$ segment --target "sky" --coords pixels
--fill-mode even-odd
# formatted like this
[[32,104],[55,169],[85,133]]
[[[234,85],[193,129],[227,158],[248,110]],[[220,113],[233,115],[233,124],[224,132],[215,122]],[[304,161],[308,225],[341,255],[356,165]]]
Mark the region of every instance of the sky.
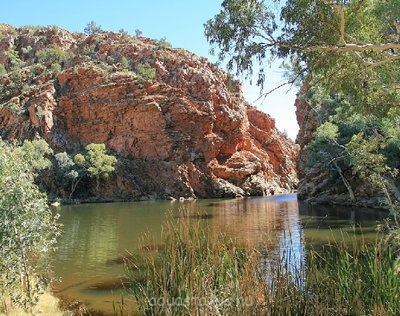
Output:
[[[0,12],[0,23],[6,23],[16,27],[23,26],[42,26],[55,25],[74,32],[82,32],[87,24],[93,21],[105,31],[118,31],[123,29],[134,36],[136,30],[140,30],[143,36],[155,39],[165,38],[174,48],[182,48],[209,59],[213,62],[217,61],[216,56],[212,56],[209,52],[211,48],[204,35],[204,23],[218,13],[223,0],[115,0],[111,1],[95,0],[35,0],[2,0]],[[243,90],[246,100],[259,110],[269,114],[275,119],[278,129],[294,139],[298,131],[294,103],[297,89],[286,86],[277,90],[256,102],[260,94],[260,88],[243,79]],[[277,61],[268,69],[265,87],[265,91],[271,90],[283,82],[283,71],[279,67],[281,61]]]

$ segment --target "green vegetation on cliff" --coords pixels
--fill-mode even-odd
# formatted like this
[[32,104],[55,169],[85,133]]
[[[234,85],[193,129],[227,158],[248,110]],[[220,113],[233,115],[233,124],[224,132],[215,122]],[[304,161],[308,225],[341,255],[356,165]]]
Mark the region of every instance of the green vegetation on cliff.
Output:
[[[56,153],[60,168],[44,173],[40,180],[41,187],[51,193],[50,199],[63,198],[117,200],[158,198],[243,196],[285,192],[294,189],[297,183],[295,160],[298,150],[297,146],[276,128],[273,119],[266,114],[251,108],[242,95],[239,83],[208,60],[181,49],[173,48],[165,39],[153,40],[140,36],[132,36],[123,31],[119,33],[104,31],[94,22],[89,23],[84,33],[75,33],[56,27],[17,27],[0,25],[0,127],[0,137],[7,140],[45,139]],[[89,143],[104,143],[120,160],[117,169],[108,185],[98,181],[99,177],[74,158]],[[85,167],[87,177],[82,177]]]

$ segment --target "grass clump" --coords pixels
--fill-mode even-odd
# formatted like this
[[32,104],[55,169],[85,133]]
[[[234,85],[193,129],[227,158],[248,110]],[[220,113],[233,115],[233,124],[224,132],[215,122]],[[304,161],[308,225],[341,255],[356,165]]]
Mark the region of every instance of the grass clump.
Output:
[[189,219],[182,217],[177,221],[171,220],[166,223],[163,229],[163,247],[158,247],[157,251],[146,253],[144,270],[137,268],[134,261],[129,264],[129,271],[134,285],[131,290],[137,301],[140,311],[146,315],[190,315],[247,314],[258,298],[264,295],[256,292],[261,288],[254,284],[249,283],[259,280],[257,268],[253,259],[258,254],[252,249],[248,249],[236,241],[222,234],[210,238],[210,231],[198,224],[190,223]]
[[400,315],[400,280],[399,275],[395,268],[396,257],[390,245],[381,235],[375,243],[369,244],[354,241],[350,246],[341,242],[326,246],[318,251],[314,250],[310,251],[308,255],[307,288],[315,304],[314,315]]
[[[238,240],[221,233],[217,234],[184,216],[176,220],[170,220],[164,225],[162,238],[163,245],[145,253],[139,264],[132,260],[128,265],[131,288],[127,291],[136,299],[139,310],[143,315],[400,315],[399,289],[400,279],[394,268],[395,257],[389,245],[381,240],[372,245],[356,242],[350,245],[342,242],[306,251],[303,263],[294,267],[290,261],[293,256],[289,251],[248,248]],[[277,259],[276,253],[284,254]]]

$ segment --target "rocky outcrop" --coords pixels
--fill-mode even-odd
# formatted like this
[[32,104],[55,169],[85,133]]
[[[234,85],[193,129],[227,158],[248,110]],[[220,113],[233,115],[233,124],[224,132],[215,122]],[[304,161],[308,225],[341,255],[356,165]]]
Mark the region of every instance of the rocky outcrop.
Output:
[[[55,28],[48,29],[10,28],[0,42],[0,59],[10,72],[0,78],[3,90],[0,102],[0,134],[6,139],[45,138],[55,151],[75,152],[88,143],[104,143],[118,158],[117,172],[101,186],[101,196],[112,199],[203,197],[240,196],[270,194],[293,190],[297,185],[296,166],[297,146],[276,129],[274,120],[268,115],[249,106],[242,96],[240,84],[207,60],[180,49],[173,49],[155,41],[140,37],[131,37],[125,34],[103,33],[87,36]],[[12,69],[12,61],[6,52],[14,49],[23,64],[19,70]],[[89,195],[93,184],[87,184],[78,191],[82,196]],[[15,80],[15,71],[19,74]]]
[[307,156],[304,149],[312,140],[315,132],[319,124],[315,110],[312,107],[306,100],[305,96],[309,88],[309,85],[306,81],[301,87],[298,93],[295,101],[296,113],[296,118],[299,126],[299,130],[296,138],[296,142],[300,147],[297,164],[298,168],[297,167],[299,179],[303,179],[307,176],[307,172],[305,166]]

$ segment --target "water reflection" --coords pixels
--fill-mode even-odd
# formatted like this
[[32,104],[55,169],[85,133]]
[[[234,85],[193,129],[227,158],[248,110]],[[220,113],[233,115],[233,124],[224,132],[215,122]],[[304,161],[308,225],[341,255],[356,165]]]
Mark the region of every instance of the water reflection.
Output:
[[317,242],[326,238],[326,230],[333,232],[339,227],[352,227],[356,223],[363,223],[365,228],[374,226],[374,221],[380,218],[380,212],[377,216],[375,211],[366,211],[366,220],[371,220],[368,225],[362,212],[341,208],[333,209],[312,207],[297,201],[296,195],[284,195],[279,196],[225,200],[199,200],[185,203],[162,201],[126,203],[92,204],[67,206],[60,208],[61,220],[64,225],[64,232],[59,241],[59,248],[55,258],[55,274],[63,279],[55,288],[61,296],[75,297],[87,302],[91,308],[113,313],[110,301],[119,301],[122,292],[99,289],[99,284],[105,283],[115,284],[115,279],[124,274],[123,266],[115,263],[117,258],[129,252],[137,252],[139,248],[139,241],[145,233],[152,236],[159,241],[161,237],[161,226],[170,213],[177,215],[183,206],[195,221],[200,221],[209,227],[216,233],[222,232],[240,239],[250,247],[255,247],[261,244],[265,245],[269,253],[279,261],[284,255],[289,261],[287,267],[294,271],[304,264],[305,256],[305,248],[308,241]]
[[[62,212],[62,221],[64,225],[62,240],[59,245],[57,260],[66,263],[72,263],[74,267],[74,274],[90,276],[101,272],[104,261],[110,254],[114,252],[117,241],[118,220],[111,212],[102,212],[97,205],[86,205],[84,210],[70,206],[64,208]],[[67,272],[71,271],[68,264],[59,266],[61,270]],[[85,212],[84,216],[80,213]]]

